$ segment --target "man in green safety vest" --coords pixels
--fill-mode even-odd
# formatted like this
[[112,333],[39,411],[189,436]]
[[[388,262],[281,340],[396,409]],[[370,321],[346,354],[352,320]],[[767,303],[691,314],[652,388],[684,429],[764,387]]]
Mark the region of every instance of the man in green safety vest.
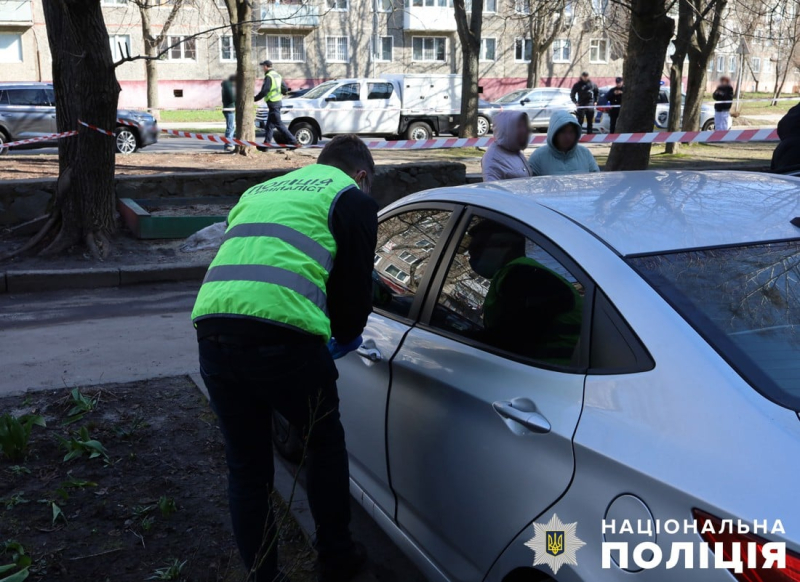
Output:
[[377,237],[377,203],[368,195],[375,164],[364,142],[351,134],[333,138],[320,153],[317,163],[249,188],[230,212],[225,236],[201,286],[192,314],[199,345],[200,370],[224,438],[229,475],[229,501],[234,533],[242,559],[255,580],[285,580],[277,565],[276,535],[270,500],[273,477],[271,422],[273,409],[303,433],[306,444],[307,487],[311,512],[316,524],[319,582],[344,582],[356,575],[366,558],[363,546],[353,541],[349,530],[350,512],[348,458],[339,414],[335,359],[360,347],[362,331],[372,308],[372,269]]
[[255,103],[263,98],[268,108],[268,116],[265,131],[264,144],[268,145],[272,143],[274,133],[276,130],[281,138],[281,144],[298,145],[293,135],[283,123],[281,117],[282,98],[284,93],[288,93],[288,88],[283,81],[281,75],[272,68],[272,63],[269,59],[260,63],[265,74],[261,90],[255,97]]

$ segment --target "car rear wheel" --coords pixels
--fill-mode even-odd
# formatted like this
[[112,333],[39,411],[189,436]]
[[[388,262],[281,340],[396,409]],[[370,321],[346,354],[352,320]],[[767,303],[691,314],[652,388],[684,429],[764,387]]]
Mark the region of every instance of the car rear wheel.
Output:
[[314,145],[318,143],[319,139],[318,133],[312,125],[308,123],[298,123],[291,129],[298,143],[302,146]]
[[300,431],[290,424],[287,419],[277,412],[273,410],[272,421],[272,437],[274,445],[282,457],[290,462],[298,464],[302,460],[303,448],[303,443]]
[[482,116],[478,116],[477,121],[477,132],[478,136],[482,137],[489,133],[490,126],[490,122],[486,117]]
[[1,130],[0,133],[0,155],[5,155],[9,153],[10,149],[11,148],[3,147],[1,146],[6,143],[8,140],[7,141],[7,137]]
[[139,148],[137,136],[132,129],[125,127],[118,127],[115,131],[116,138],[115,139],[115,143],[117,152],[124,155],[128,155],[133,153]]
[[715,129],[715,122],[713,119],[709,119],[702,127],[702,131],[714,131]]
[[433,134],[433,130],[427,123],[421,122],[414,122],[409,125],[406,132],[406,138],[410,140],[427,140],[432,138]]

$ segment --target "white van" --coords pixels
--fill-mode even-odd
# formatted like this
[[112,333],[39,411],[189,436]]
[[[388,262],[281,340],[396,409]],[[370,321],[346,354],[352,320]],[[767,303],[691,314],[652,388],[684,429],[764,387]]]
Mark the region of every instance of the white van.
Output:
[[[388,74],[378,78],[357,78],[326,81],[299,97],[284,99],[281,111],[283,120],[301,145],[314,145],[321,137],[349,133],[370,136],[424,140],[436,135],[453,133],[459,122],[462,83],[460,75]],[[257,122],[266,123],[267,109],[261,105],[257,115]]]

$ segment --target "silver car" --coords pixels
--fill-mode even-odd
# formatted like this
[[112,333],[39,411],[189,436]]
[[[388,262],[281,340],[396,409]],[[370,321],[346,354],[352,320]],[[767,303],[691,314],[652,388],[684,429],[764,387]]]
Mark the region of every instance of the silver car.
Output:
[[494,102],[505,110],[515,110],[527,112],[532,129],[546,131],[549,126],[550,119],[555,111],[566,111],[572,113],[576,112],[576,107],[570,98],[570,93],[569,89],[551,88],[531,88],[512,91]]
[[[598,102],[593,130],[596,133],[609,133],[610,129],[610,119],[608,115],[608,100],[607,95],[610,90],[614,88],[613,86],[601,87],[599,91],[600,95]],[[669,105],[670,91],[669,87],[662,87],[659,92],[658,101],[654,123],[655,127],[659,129],[666,129],[668,124],[669,116]],[[714,117],[715,113],[713,104],[707,103],[701,104],[700,120],[699,124],[702,131],[711,131],[715,129],[715,122]]]
[[[40,137],[57,133],[55,102],[55,93],[51,84],[43,83],[0,83],[0,144]],[[158,139],[159,129],[153,116],[147,112],[119,110],[116,117],[128,123],[114,127],[116,148],[118,153],[129,154],[140,148],[156,143]],[[39,142],[23,147],[52,147],[55,142]],[[0,148],[0,154],[9,152],[9,148]]]
[[[733,581],[724,565],[727,543],[786,543],[786,576],[737,577],[741,580],[797,580],[800,569],[800,464],[800,179],[758,173],[651,171],[546,177],[430,191],[405,198],[381,212],[374,264],[374,307],[358,350],[338,361],[341,413],[347,436],[353,496],[431,580],[470,582]],[[705,528],[722,520],[769,523],[763,530],[714,538]],[[651,547],[628,565],[616,554],[603,566],[604,544],[623,542]],[[559,532],[564,535],[573,560],[556,564]],[[613,521],[633,523],[633,533],[608,530]],[[681,559],[673,569],[665,566],[676,550]],[[689,557],[685,547],[704,548],[710,547]],[[553,547],[541,541],[553,533]],[[664,557],[655,566],[655,549]]]

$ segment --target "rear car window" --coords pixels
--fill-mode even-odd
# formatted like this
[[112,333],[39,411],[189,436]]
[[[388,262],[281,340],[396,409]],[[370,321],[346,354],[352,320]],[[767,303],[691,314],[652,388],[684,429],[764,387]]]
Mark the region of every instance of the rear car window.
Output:
[[34,88],[12,89],[7,90],[8,99],[10,105],[29,106],[49,106],[49,103],[46,92],[42,89]]
[[778,404],[800,412],[800,240],[779,243],[743,246],[723,249],[696,251],[632,258],[628,260],[650,284],[670,302],[675,308],[755,389]]

